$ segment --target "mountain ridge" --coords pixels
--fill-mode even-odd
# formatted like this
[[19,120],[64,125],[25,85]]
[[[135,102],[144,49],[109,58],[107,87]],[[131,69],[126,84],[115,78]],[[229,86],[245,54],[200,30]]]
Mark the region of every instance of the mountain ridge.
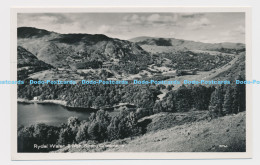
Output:
[[144,49],[149,51],[149,46],[163,46],[177,50],[187,50],[185,49],[192,50],[201,50],[220,51],[225,51],[225,49],[242,50],[246,49],[245,48],[245,44],[241,43],[233,43],[229,42],[217,43],[207,43],[196,41],[185,40],[183,39],[170,38],[152,37],[143,36],[139,37],[133,38],[129,40],[138,44]]
[[212,43],[210,42],[206,42],[191,40],[181,39],[177,38],[161,37],[156,37],[142,36],[138,36],[140,37],[136,37],[128,39],[129,41],[136,42],[142,41],[148,39],[161,39],[159,38],[168,39],[172,39],[186,41],[197,42],[207,44],[238,44],[245,45],[244,43],[236,42],[216,42]]
[[101,34],[61,34],[47,31],[43,29],[32,28],[24,27],[19,27],[17,37],[18,35],[18,45],[23,47],[31,52],[37,56],[41,60],[56,67],[67,67],[76,63],[77,59],[80,59],[80,62],[87,62],[95,60],[104,61],[108,61],[112,59],[116,59],[125,61],[129,61],[145,63],[150,60],[149,54],[145,51],[138,45],[132,42],[109,37],[105,35]]

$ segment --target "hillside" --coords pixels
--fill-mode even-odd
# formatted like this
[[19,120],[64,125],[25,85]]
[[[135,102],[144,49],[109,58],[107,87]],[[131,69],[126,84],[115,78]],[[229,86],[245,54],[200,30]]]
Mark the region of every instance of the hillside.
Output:
[[115,79],[132,79],[136,78],[151,79],[164,79],[175,78],[177,70],[189,70],[210,71],[224,66],[237,56],[245,51],[245,45],[237,43],[224,43],[214,44],[190,41],[171,38],[163,38],[141,37],[133,39],[129,41],[112,38],[102,34],[61,34],[31,27],[20,27],[18,30],[18,45],[37,57],[37,59],[56,68],[56,71],[42,71],[43,69],[34,69],[38,73],[23,75],[36,79],[41,79],[43,78],[68,80],[68,73],[73,76],[69,77],[77,80],[84,79],[106,78]]
[[214,77],[213,78],[213,79],[218,80],[230,80],[235,81],[238,76],[239,75],[240,75],[244,78],[246,77],[245,72],[245,58],[246,58],[244,53],[243,53],[237,57],[237,61],[232,65],[231,65],[229,69],[224,71],[220,73]]
[[29,27],[19,27],[18,30],[18,45],[23,47],[37,56],[39,60],[41,60],[56,67],[63,68],[61,67],[69,68],[70,66],[74,66],[78,63],[82,63],[97,60],[102,62],[107,61],[116,61],[116,60],[124,62],[137,62],[141,65],[145,65],[150,62],[150,58],[149,54],[136,44],[128,41],[108,37],[104,35],[100,34],[90,35],[92,34],[61,34],[47,31],[42,29],[38,29]]
[[49,35],[52,33],[46,30],[40,29],[39,29],[31,27],[21,27],[17,29],[18,38],[30,38],[34,37],[35,38],[39,38],[44,36]]
[[51,65],[47,64],[44,62],[40,60],[38,60],[38,58],[30,52],[23,48],[24,47],[18,46],[17,51],[18,51],[17,58],[18,64],[18,68],[29,66],[40,66],[48,68],[51,68]]
[[171,38],[163,38],[143,37],[137,37],[129,40],[140,45],[144,50],[155,53],[156,52],[170,52],[174,50],[202,50],[217,51],[225,53],[235,53],[240,52],[245,50],[245,45],[241,43],[208,43],[198,42],[186,40]]
[[164,130],[156,132],[152,132],[145,135],[134,140],[130,141],[121,148],[112,149],[107,151],[114,151],[121,152],[119,151],[132,152],[192,152],[228,152],[237,151],[244,152],[246,143],[245,140],[245,133],[246,129],[245,124],[245,113],[240,113],[240,114],[222,117],[211,121],[206,120],[174,127]]
[[[142,136],[134,138],[128,138],[121,140],[114,140],[116,141],[102,143],[97,145],[95,142],[81,143],[78,145],[82,147],[73,148],[75,147],[65,147],[55,152],[228,152],[237,151],[244,152],[246,147],[245,134],[246,130],[245,121],[245,112],[239,113],[239,114],[226,116],[210,120],[197,118],[197,121],[191,120],[181,124],[182,120],[179,117],[184,115],[187,118],[190,114],[182,114],[172,115],[169,117],[167,117],[169,122],[172,117],[172,120],[179,120],[180,124],[174,123],[171,127],[167,127],[154,130],[147,133]],[[160,118],[165,118],[165,115],[161,114],[157,114],[149,117],[152,121],[150,124],[150,126],[154,124],[157,125]],[[165,125],[164,123],[161,124]]]
[[17,58],[18,78],[26,78],[23,76],[27,76],[29,74],[41,71],[46,70],[53,68],[54,67],[40,60],[34,55],[33,54],[22,47],[20,46],[18,46],[17,49]]

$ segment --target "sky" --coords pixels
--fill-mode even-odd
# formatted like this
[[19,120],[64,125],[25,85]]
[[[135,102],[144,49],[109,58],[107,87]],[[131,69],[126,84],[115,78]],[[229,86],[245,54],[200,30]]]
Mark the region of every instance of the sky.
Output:
[[240,43],[245,43],[245,13],[230,13],[18,13],[17,20],[18,27],[33,27],[66,34],[71,33],[105,34],[110,37],[122,39],[129,39],[142,36],[183,39],[211,43],[229,42]]

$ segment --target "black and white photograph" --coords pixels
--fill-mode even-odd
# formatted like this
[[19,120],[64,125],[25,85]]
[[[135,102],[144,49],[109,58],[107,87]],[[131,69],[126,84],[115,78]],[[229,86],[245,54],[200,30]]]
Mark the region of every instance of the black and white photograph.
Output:
[[61,12],[34,10],[30,12],[17,11],[14,25],[16,40],[14,44],[15,77],[17,82],[13,112],[15,113],[15,149],[18,154],[30,153],[37,154],[84,154],[81,159],[89,159],[88,154],[146,153],[167,154],[182,153],[245,154],[249,152],[247,116],[250,110],[247,102],[248,94],[248,62],[251,58],[248,52],[247,37],[247,9],[217,11],[212,10],[207,12],[187,9],[183,12],[174,9],[146,11],[138,11],[91,12],[85,11],[75,12],[67,11]]

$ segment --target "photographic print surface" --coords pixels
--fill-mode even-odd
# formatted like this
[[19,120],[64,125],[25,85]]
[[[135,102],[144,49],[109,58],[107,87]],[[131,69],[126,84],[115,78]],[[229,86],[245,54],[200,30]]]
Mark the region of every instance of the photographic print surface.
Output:
[[[93,12],[83,12],[58,12],[53,10],[40,12],[32,11],[28,12],[16,11],[16,36],[16,64],[17,86],[16,90],[17,106],[15,110],[16,116],[16,150],[18,154],[28,153],[39,154],[47,153],[51,155],[59,153],[70,154],[78,154],[87,153],[91,154],[146,153],[168,154],[168,158],[178,158],[182,157],[169,157],[170,153],[199,153],[203,152],[215,154],[248,153],[247,147],[246,101],[247,96],[246,86],[243,82],[247,80],[246,69],[247,48],[246,31],[246,10],[239,11],[205,12],[197,10],[193,12],[183,12],[168,9],[169,11],[154,10],[145,12],[133,11]],[[82,156],[82,160],[94,157]]]

